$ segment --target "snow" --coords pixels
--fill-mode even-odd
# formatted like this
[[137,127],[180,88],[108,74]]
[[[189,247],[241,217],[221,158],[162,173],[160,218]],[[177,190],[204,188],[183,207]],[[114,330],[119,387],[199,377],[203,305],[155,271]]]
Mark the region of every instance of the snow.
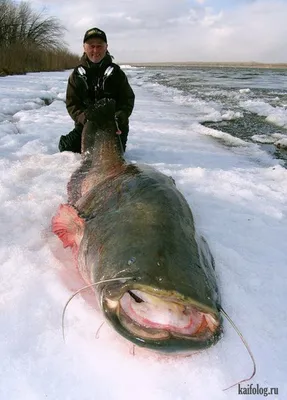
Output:
[[252,100],[248,100],[240,104],[245,109],[249,111],[254,112],[261,116],[265,116],[267,121],[275,125],[280,127],[287,128],[287,111],[286,107],[281,107],[279,106],[275,107],[264,101]]
[[[251,361],[242,343],[228,322],[224,321],[224,336],[216,346],[188,357],[166,357],[137,348],[134,355],[131,346],[106,324],[97,332],[103,321],[102,315],[95,307],[93,295],[89,293],[75,297],[68,307],[65,320],[66,342],[62,339],[61,316],[64,305],[71,295],[84,284],[74,267],[71,255],[51,233],[51,219],[60,203],[66,202],[66,185],[71,174],[80,163],[80,156],[69,152],[59,153],[57,148],[60,135],[68,133],[74,125],[66,111],[64,101],[68,71],[0,78],[0,262],[0,354],[1,358],[0,383],[0,400],[66,400],[121,399],[134,398],[138,400],[238,399],[238,387],[223,392],[224,388],[250,375],[252,371]],[[223,306],[240,329],[250,346],[257,364],[257,373],[252,383],[261,387],[278,387],[279,395],[270,398],[285,399],[287,395],[286,373],[287,325],[286,289],[287,275],[287,172],[278,160],[273,159],[255,143],[249,143],[200,125],[203,113],[195,106],[190,113],[189,103],[165,101],[158,88],[156,92],[144,82],[145,69],[127,68],[126,71],[136,93],[136,106],[132,117],[126,157],[129,161],[149,164],[172,176],[190,204],[198,231],[206,237],[214,257]],[[275,118],[278,125],[286,124],[285,116],[264,104],[246,101],[246,109],[255,109],[266,117]]]

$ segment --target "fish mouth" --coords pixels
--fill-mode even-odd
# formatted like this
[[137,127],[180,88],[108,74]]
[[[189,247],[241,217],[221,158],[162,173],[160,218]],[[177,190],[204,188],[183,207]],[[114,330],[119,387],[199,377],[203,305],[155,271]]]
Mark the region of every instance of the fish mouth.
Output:
[[137,289],[128,289],[118,300],[106,298],[103,305],[107,317],[118,332],[128,339],[137,344],[148,348],[170,352],[206,348],[216,343],[220,336],[221,332],[221,323],[220,315],[218,311],[211,310],[189,299],[185,301],[178,296],[158,290],[154,291],[145,288]]

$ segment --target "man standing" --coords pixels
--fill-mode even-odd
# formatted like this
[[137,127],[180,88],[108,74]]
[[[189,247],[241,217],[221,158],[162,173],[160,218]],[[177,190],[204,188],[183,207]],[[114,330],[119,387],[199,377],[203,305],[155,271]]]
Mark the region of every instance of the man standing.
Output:
[[68,82],[66,96],[66,107],[71,117],[75,122],[75,128],[68,134],[60,137],[59,146],[60,151],[65,151],[81,152],[81,134],[85,123],[88,119],[93,121],[93,108],[96,102],[101,99],[106,97],[114,99],[116,103],[116,109],[115,118],[118,124],[119,130],[122,132],[120,136],[123,148],[125,151],[129,127],[129,117],[133,111],[135,95],[132,89],[125,74],[118,65],[112,62],[112,58],[108,51],[107,38],[105,32],[97,28],[93,28],[88,30],[85,34],[83,42],[84,53],[81,59],[81,63],[74,70],[70,76]]

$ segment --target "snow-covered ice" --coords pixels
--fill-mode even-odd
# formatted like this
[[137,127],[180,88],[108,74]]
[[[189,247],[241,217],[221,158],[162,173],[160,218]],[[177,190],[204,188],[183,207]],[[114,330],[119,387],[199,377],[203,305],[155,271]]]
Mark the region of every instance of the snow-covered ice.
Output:
[[[92,295],[77,295],[70,304],[66,316],[66,343],[62,339],[61,316],[65,301],[84,284],[74,267],[69,249],[64,250],[59,240],[51,234],[51,219],[60,203],[66,202],[66,185],[71,174],[80,163],[80,156],[69,152],[59,153],[57,146],[60,135],[68,133],[74,124],[66,112],[64,101],[68,71],[0,78],[0,258],[1,262],[0,275],[0,400],[60,400],[129,399],[144,400],[238,399],[237,387],[223,393],[222,389],[250,375],[252,371],[251,361],[242,343],[227,321],[224,322],[224,336],[215,347],[189,357],[165,357],[139,349],[132,355],[132,346],[114,332],[107,324],[103,325],[97,338],[97,331],[103,321],[102,315],[95,309]],[[214,257],[223,306],[238,326],[252,349],[257,365],[257,373],[252,383],[261,387],[278,387],[279,395],[270,398],[286,399],[287,347],[287,170],[255,143],[248,143],[229,135],[200,125],[202,113],[193,108],[191,115],[188,103],[167,101],[144,82],[144,70],[125,68],[136,94],[136,105],[132,118],[126,158],[133,162],[147,163],[172,176],[191,206],[197,228],[206,237]],[[264,106],[247,101],[244,106],[249,109],[261,107],[262,116],[269,113],[282,124],[286,124],[285,116]]]

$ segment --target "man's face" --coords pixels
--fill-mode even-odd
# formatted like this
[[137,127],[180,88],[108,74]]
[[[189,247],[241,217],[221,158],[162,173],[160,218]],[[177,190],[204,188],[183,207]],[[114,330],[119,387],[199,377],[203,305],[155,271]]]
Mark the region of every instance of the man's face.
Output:
[[99,38],[94,37],[96,38],[91,38],[86,41],[83,46],[84,47],[84,51],[89,59],[91,61],[95,63],[99,62],[103,59],[106,54],[107,48],[108,46],[106,42]]

